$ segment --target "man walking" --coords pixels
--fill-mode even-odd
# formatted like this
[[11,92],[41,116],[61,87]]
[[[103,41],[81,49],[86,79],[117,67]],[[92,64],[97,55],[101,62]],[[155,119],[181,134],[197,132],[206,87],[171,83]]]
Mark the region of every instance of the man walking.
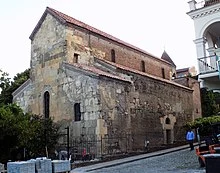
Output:
[[186,139],[188,142],[191,150],[194,150],[193,142],[194,140],[194,132],[190,129],[189,129],[186,136]]

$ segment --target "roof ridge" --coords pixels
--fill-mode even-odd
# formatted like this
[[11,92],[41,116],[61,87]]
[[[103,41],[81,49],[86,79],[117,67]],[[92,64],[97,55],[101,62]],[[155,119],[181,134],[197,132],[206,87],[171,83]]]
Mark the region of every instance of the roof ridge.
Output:
[[184,88],[188,90],[193,90],[189,88],[179,84],[171,80],[171,81],[167,79],[164,79],[160,77],[156,76],[143,72],[140,71],[126,66],[119,64],[114,63],[104,59],[97,57],[95,57],[99,60],[109,64],[116,67],[117,68],[127,71],[128,71],[132,73],[138,74],[143,76],[151,78],[151,79],[167,83],[168,84],[174,85],[179,87]]
[[93,27],[72,17],[50,7],[46,7],[46,9],[44,13],[34,30],[29,38],[32,39],[37,31],[40,27],[43,21],[46,16],[47,11],[48,12],[59,20],[60,20],[60,22],[64,24],[68,23],[85,29],[101,36],[119,43],[125,46],[133,49],[141,53],[149,56],[159,61],[160,61],[173,65],[168,61],[164,60],[146,51],[133,45],[115,37],[107,33]]
[[[157,57],[153,55],[148,52],[146,52],[146,51],[139,48],[135,46],[130,44],[130,43],[125,42],[122,40],[113,36],[112,35],[98,29],[85,23],[70,16],[65,14],[65,13],[59,11],[49,7],[47,7],[48,9],[53,11],[54,12],[59,16],[61,17],[68,22],[72,24],[74,24],[89,30],[103,36],[115,41],[116,41],[125,45],[126,46],[130,47],[139,51],[143,53],[147,54],[156,58]],[[78,22],[77,23],[73,23],[74,20],[74,22]],[[71,21],[72,19],[73,21]],[[68,18],[65,18],[66,17]]]

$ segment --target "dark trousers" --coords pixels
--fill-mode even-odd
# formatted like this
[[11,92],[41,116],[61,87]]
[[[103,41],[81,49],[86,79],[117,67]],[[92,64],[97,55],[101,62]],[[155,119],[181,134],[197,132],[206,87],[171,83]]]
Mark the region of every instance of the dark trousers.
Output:
[[193,141],[194,140],[188,140],[189,145],[191,150],[194,150]]

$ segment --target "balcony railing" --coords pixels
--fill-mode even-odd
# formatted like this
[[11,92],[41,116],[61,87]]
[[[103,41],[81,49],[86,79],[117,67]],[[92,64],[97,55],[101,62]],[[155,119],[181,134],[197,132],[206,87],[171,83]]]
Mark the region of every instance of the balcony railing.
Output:
[[206,1],[204,0],[200,0],[202,1],[197,1],[196,5],[196,9],[198,9],[209,6],[219,3],[220,3],[220,0],[210,0]]
[[198,60],[199,69],[199,73],[202,74],[207,73],[214,72],[218,71],[218,66],[219,62],[218,58],[214,55],[212,56],[211,56],[200,58]]
[[213,5],[219,3],[220,3],[220,0],[209,0],[205,2],[204,7]]

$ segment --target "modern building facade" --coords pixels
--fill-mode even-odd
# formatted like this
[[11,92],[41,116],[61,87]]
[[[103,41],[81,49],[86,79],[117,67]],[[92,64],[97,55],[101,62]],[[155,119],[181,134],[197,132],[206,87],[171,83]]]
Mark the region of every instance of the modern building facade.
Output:
[[219,57],[220,57],[220,0],[208,0],[197,2],[194,0],[189,1],[190,10],[187,14],[191,17],[194,22],[195,32],[195,38],[194,42],[196,46],[198,64],[199,80],[202,88],[205,87],[209,89],[209,90],[213,90],[219,92],[220,90],[220,75],[219,71],[220,61]]

